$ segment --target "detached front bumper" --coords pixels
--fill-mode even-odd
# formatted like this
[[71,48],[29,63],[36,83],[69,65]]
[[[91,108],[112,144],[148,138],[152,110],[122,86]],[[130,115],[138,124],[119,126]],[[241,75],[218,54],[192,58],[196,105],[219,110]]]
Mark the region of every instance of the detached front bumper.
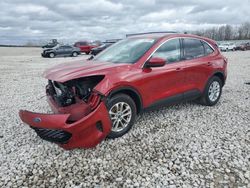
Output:
[[[77,121],[70,121],[71,114],[66,110],[59,112],[59,114],[46,114],[36,113],[28,111],[22,110],[18,113],[22,121],[31,126],[42,139],[49,141],[54,142],[58,144],[65,149],[82,148],[90,148],[95,146],[103,140],[109,133],[111,129],[111,121],[105,104],[102,100],[99,105],[92,111],[80,118],[77,118]],[[54,112],[56,108],[50,103],[51,106]]]

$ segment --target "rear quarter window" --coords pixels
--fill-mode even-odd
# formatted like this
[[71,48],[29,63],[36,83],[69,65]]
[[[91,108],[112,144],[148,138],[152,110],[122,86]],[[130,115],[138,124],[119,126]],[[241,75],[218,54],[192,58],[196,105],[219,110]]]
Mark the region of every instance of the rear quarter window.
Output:
[[214,52],[214,51],[207,43],[203,41],[204,42],[202,42],[204,47],[205,55],[208,55]]

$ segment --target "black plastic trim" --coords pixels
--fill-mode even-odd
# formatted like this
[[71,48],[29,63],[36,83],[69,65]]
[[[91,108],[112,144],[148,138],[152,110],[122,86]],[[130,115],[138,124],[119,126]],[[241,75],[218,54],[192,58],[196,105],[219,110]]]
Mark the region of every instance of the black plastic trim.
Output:
[[186,101],[194,100],[195,99],[201,96],[202,93],[197,89],[198,90],[192,90],[179,94],[162,99],[155,102],[148,107],[144,109],[146,110],[153,110],[161,107],[168,106],[179,103]]
[[97,121],[99,122],[96,122],[96,128],[101,132],[103,132],[103,126],[101,121]]
[[43,139],[47,141],[63,144],[67,143],[70,138],[71,138],[72,134],[68,132],[61,130],[48,129],[44,128],[33,127],[31,126],[32,129],[34,129],[38,136]]
[[109,93],[109,97],[106,99],[109,100],[111,96],[117,93],[128,90],[134,92],[137,96],[139,100],[139,104],[140,102],[139,107],[141,108],[136,110],[139,112],[143,109],[143,103],[142,98],[139,92],[134,88],[130,86],[124,86],[117,88]]

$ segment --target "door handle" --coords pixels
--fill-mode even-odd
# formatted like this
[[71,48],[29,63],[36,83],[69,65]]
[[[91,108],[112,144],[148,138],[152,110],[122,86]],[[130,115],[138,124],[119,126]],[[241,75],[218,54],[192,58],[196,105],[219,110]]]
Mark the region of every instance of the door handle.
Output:
[[183,69],[179,67],[175,69],[177,70],[175,71],[181,71]]
[[213,63],[209,62],[208,61],[207,66],[212,66],[212,64]]

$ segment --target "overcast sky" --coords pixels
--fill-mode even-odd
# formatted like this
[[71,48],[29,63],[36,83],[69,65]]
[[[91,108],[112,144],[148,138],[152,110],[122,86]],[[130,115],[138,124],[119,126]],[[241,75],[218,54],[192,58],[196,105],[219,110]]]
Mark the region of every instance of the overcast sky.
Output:
[[128,33],[152,31],[158,31],[175,30],[180,31],[193,30],[226,24],[237,25],[250,20],[250,0],[224,0],[220,1],[216,0],[126,0],[47,0],[0,0],[0,44],[6,44],[25,43],[28,41],[45,41],[52,38],[56,38],[63,42],[70,42],[87,39],[91,40],[102,39],[122,38]]

